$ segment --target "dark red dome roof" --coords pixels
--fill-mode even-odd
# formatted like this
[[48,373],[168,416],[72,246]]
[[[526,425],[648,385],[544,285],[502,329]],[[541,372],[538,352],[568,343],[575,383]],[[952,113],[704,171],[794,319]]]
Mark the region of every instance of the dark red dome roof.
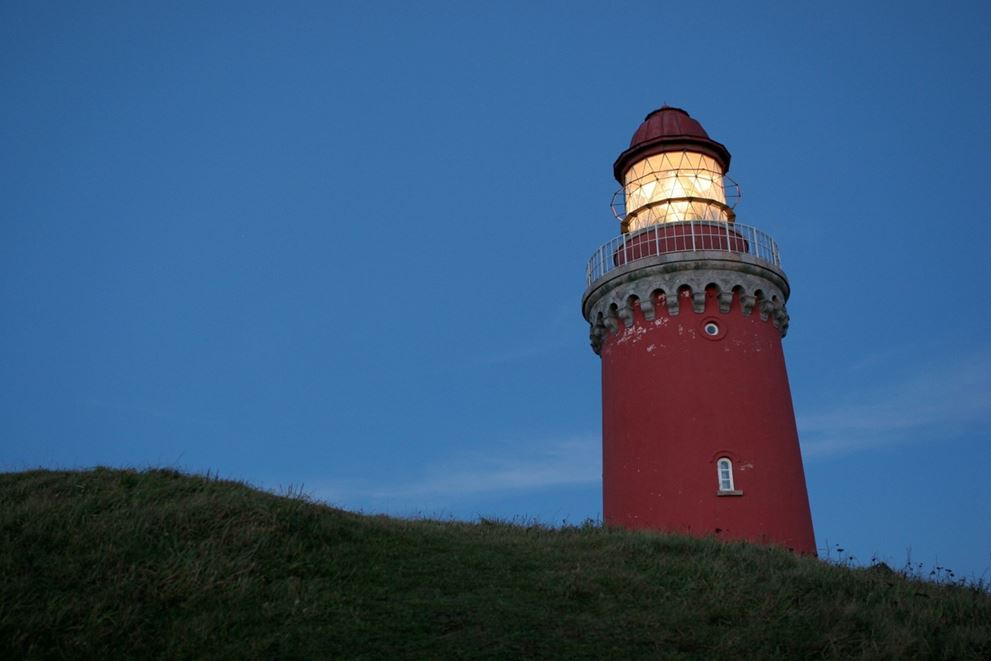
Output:
[[726,147],[710,138],[700,123],[682,109],[668,106],[664,106],[647,115],[631,140],[630,147],[619,156],[614,164],[614,175],[621,185],[626,171],[632,164],[649,156],[670,151],[690,150],[708,155],[717,160],[723,168],[724,173],[728,171],[731,157]]

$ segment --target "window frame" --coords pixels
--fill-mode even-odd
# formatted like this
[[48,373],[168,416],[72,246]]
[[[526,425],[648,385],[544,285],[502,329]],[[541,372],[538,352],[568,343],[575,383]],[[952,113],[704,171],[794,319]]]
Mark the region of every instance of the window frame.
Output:
[[[716,459],[717,479],[717,496],[738,496],[744,493],[736,488],[732,459],[727,456],[721,456]],[[728,481],[728,488],[723,487]]]

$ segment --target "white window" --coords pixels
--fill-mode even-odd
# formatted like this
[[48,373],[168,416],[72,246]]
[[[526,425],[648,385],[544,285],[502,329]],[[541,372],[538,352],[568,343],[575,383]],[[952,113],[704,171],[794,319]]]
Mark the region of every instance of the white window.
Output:
[[730,492],[734,491],[733,471],[731,460],[724,457],[717,460],[717,472],[719,491],[724,492]]

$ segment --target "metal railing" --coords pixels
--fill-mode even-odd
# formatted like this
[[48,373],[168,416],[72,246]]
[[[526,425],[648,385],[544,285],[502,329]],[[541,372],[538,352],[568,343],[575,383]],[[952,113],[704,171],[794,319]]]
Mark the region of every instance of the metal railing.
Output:
[[586,275],[587,286],[614,269],[636,261],[665,254],[696,251],[713,251],[749,255],[780,269],[780,257],[777,245],[771,236],[757,228],[736,223],[694,220],[657,224],[617,237],[598,248],[588,260]]

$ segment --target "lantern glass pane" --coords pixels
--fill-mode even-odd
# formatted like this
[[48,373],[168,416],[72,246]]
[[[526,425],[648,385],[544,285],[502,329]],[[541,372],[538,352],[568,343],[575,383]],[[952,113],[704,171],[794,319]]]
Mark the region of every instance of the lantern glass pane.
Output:
[[725,209],[726,200],[723,185],[723,173],[718,163],[709,156],[693,152],[679,151],[653,155],[632,165],[626,173],[624,188],[627,218],[630,231],[654,224],[690,220],[712,220],[725,222],[729,219]]

